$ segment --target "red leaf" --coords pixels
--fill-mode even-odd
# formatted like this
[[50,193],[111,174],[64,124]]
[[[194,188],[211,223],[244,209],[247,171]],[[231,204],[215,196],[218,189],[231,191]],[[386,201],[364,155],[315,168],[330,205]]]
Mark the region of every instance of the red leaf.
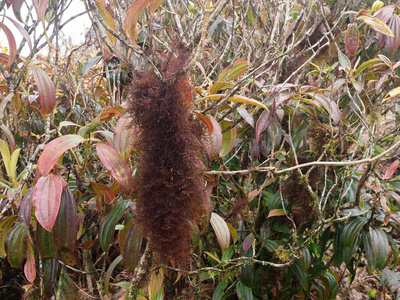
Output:
[[268,219],[269,217],[278,216],[284,216],[285,214],[284,210],[282,209],[273,209],[269,212]]
[[186,106],[190,105],[193,101],[192,93],[190,89],[184,80],[180,79],[176,84],[176,87],[181,98],[182,98],[183,102]]
[[394,173],[395,173],[399,166],[399,160],[394,161],[391,165],[390,165],[386,171],[384,176],[383,177],[384,180],[387,180],[391,178]]
[[38,88],[39,95],[39,99],[41,106],[42,115],[45,116],[52,112],[56,104],[56,98],[55,87],[53,83],[47,73],[41,69],[37,67],[33,66],[32,69],[35,81]]
[[7,138],[9,142],[10,148],[10,152],[13,153],[15,149],[15,140],[13,134],[9,128],[4,124],[1,124],[0,127],[3,131]]
[[359,45],[359,32],[356,23],[350,23],[352,24],[348,24],[348,27],[345,36],[345,43],[346,49],[350,55],[350,56],[354,56],[356,53],[358,49]]
[[198,112],[194,111],[194,112],[204,123],[208,129],[210,134],[211,135],[213,131],[213,126],[214,128],[213,124],[209,118],[202,114]]
[[237,107],[236,109],[240,115],[250,126],[254,128],[255,123],[254,120],[253,116],[245,109],[241,107]]
[[210,160],[212,160],[218,157],[221,150],[222,144],[222,133],[221,128],[218,122],[214,118],[210,116],[209,119],[213,125],[213,129],[212,133],[209,137],[205,139],[205,147]]
[[78,135],[66,135],[60,137],[53,140],[48,144],[45,147],[39,159],[37,168],[42,176],[48,175],[51,170],[56,164],[60,156],[66,151],[70,149],[79,145],[85,139]]
[[9,29],[4,23],[0,22],[0,26],[3,30],[7,38],[9,46],[9,54],[8,61],[5,67],[5,69],[10,70],[11,65],[13,64],[16,58],[17,54],[17,48],[15,39],[12,33]]
[[62,189],[62,181],[59,175],[49,174],[47,176],[43,176],[40,178],[35,186],[34,190],[32,203],[35,210],[35,214],[38,221],[42,226],[42,227],[48,231],[51,231],[53,227],[57,217],[60,205]]
[[131,171],[126,161],[121,158],[116,150],[109,146],[105,144],[99,144],[96,146],[96,150],[99,157],[104,166],[109,170],[111,174],[117,181],[120,185],[123,190],[126,194],[130,194],[133,190],[133,180]]
[[21,203],[20,210],[21,217],[24,223],[29,226],[30,224],[31,215],[32,209],[32,200],[34,188],[31,188],[25,195]]
[[138,38],[137,33],[135,28],[140,16],[143,11],[145,7],[149,2],[151,0],[137,0],[132,3],[132,4],[128,9],[126,15],[124,26],[127,36],[133,40],[135,40]]
[[47,9],[49,0],[34,0],[33,2],[38,16],[41,21],[44,22],[44,19],[45,13]]
[[245,239],[243,243],[243,249],[245,253],[248,251],[253,244],[255,240],[255,238],[251,235],[253,234],[249,234]]
[[115,149],[124,160],[128,160],[131,153],[133,149],[134,144],[138,136],[139,132],[129,124],[132,122],[127,118],[123,117],[118,120],[118,121],[115,127],[114,132],[114,136],[113,140]]
[[8,63],[9,59],[9,55],[8,55],[4,53],[0,53],[0,63],[4,65],[6,65]]
[[230,232],[228,227],[226,223],[218,214],[214,213],[212,213],[211,217],[210,222],[214,231],[216,235],[222,251],[224,251],[229,247],[230,241]]
[[[27,42],[30,49],[32,52],[32,42],[30,37],[28,33],[19,23],[12,19],[8,17],[7,17],[14,25],[16,27],[23,37]],[[14,5],[13,6],[14,8]]]
[[271,117],[269,111],[264,110],[258,119],[256,125],[256,139],[259,143],[261,134],[267,129],[271,121]]
[[34,255],[29,255],[31,256],[28,256],[24,266],[24,273],[28,281],[32,282],[35,280],[36,276],[35,259]]
[[393,54],[396,52],[400,45],[400,18],[397,14],[393,14],[389,21],[388,26],[393,33],[395,37],[385,36],[386,40],[386,45],[389,51]]
[[388,5],[381,8],[374,13],[374,16],[384,23],[387,23],[388,19],[389,20],[393,13],[395,8],[395,5]]

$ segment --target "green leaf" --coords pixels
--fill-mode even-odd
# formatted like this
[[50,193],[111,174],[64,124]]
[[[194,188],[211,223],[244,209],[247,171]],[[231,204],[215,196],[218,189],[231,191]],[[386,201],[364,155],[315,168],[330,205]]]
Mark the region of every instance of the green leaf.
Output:
[[77,245],[77,233],[78,229],[77,222],[77,208],[75,199],[72,193],[69,188],[65,188],[62,192],[59,211],[53,229],[53,233],[54,241],[56,245],[58,250],[67,249],[72,252],[76,251]]
[[301,285],[306,292],[308,291],[309,287],[309,279],[307,273],[304,272],[302,268],[301,264],[299,260],[296,260],[290,267],[290,269],[296,276],[299,280]]
[[112,262],[107,270],[104,280],[104,287],[106,295],[109,296],[109,284],[110,278],[115,268],[122,260],[122,256],[120,255],[116,257],[113,262]]
[[62,297],[63,300],[71,300],[80,299],[80,296],[79,291],[75,283],[74,282],[67,273],[68,272],[62,272],[62,275],[59,282],[58,289],[60,289]]
[[399,261],[399,249],[396,243],[390,234],[386,233],[387,234],[388,242],[392,250],[393,254],[393,266],[397,266]]
[[338,283],[334,275],[329,272],[326,272],[325,276],[321,276],[319,277],[323,283],[325,288],[325,298],[323,299],[335,299],[336,296],[338,292]]
[[[236,127],[235,127],[222,134],[222,146],[220,151],[219,156],[222,157],[226,156],[232,149],[235,144],[237,133]],[[220,124],[222,130],[232,125],[234,123],[231,121],[227,121],[223,120]]]
[[234,245],[230,245],[232,246],[229,246],[227,250],[223,252],[223,254],[221,258],[221,262],[223,263],[227,261],[232,258],[232,257],[234,253],[235,246]]
[[357,68],[355,72],[355,76],[359,75],[358,74],[372,65],[377,64],[375,63],[380,63],[381,61],[381,59],[371,59],[369,60],[364,62]]
[[58,269],[59,263],[58,265],[58,260],[54,258],[43,258],[42,261],[43,272],[44,274],[43,279],[44,295],[44,299],[49,299],[54,295],[56,280],[57,282]]
[[96,56],[92,58],[85,62],[80,71],[82,77],[86,75],[87,72],[101,60],[102,56]]
[[114,233],[116,224],[126,211],[129,206],[131,202],[128,199],[114,206],[114,207],[110,213],[106,216],[101,225],[100,229],[99,238],[101,247],[104,252],[107,252],[112,237]]
[[351,69],[351,63],[347,56],[343,53],[340,51],[339,47],[337,47],[339,62],[342,68],[348,73]]
[[12,215],[5,218],[0,221],[0,256],[4,257],[2,258],[6,257],[5,242],[6,238],[12,227],[15,222],[19,217],[18,215]]
[[240,300],[251,300],[253,299],[253,295],[252,290],[251,288],[246,286],[240,281],[239,281],[236,286],[237,290],[237,295],[239,299]]
[[15,179],[15,178],[19,156],[21,149],[19,148],[15,150],[11,156],[10,163],[10,167],[9,165],[10,171],[9,178],[12,183]]
[[380,228],[370,228],[369,233],[371,240],[372,251],[373,251],[375,265],[378,270],[380,270],[384,268],[388,257],[389,251],[389,246],[387,236]]
[[12,268],[17,268],[21,267],[22,263],[26,256],[29,231],[28,232],[29,227],[25,223],[21,222],[16,225],[15,227],[10,230],[6,238],[5,243],[5,248],[7,255],[7,259],[10,264]]
[[227,287],[227,283],[222,281],[217,285],[217,286],[215,290],[214,291],[213,295],[212,300],[221,300],[223,296],[225,293],[225,288]]
[[56,258],[58,253],[57,248],[54,241],[53,233],[46,230],[40,224],[37,224],[36,237],[36,245],[39,251],[41,256],[44,258]]
[[366,224],[368,220],[366,218],[360,217],[355,217],[355,218],[346,224],[343,230],[343,242],[345,246],[352,246],[362,227]]
[[141,255],[140,252],[142,244],[142,234],[138,225],[135,219],[132,219],[129,223],[125,225],[124,229],[120,232],[119,239],[119,243],[121,254],[123,258],[123,265],[127,268],[131,270],[135,269],[139,261]]

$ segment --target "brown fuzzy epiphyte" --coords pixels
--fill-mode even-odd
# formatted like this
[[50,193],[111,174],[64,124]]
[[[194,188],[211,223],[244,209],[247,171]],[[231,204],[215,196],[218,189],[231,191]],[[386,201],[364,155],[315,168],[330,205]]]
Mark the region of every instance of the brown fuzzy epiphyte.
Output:
[[[315,204],[311,195],[309,191],[305,185],[306,184],[297,171],[293,171],[290,175],[285,181],[282,187],[282,191],[284,196],[289,202],[292,208],[297,225],[303,225],[309,222],[314,221],[316,217]],[[316,172],[312,171],[310,176],[309,181],[310,186],[315,190],[315,184],[316,186],[315,178]]]
[[202,164],[196,153],[199,149],[201,144],[198,138],[198,127],[191,120],[188,103],[187,94],[182,92],[182,84],[187,91],[187,79],[182,70],[186,63],[185,53],[181,50],[177,58],[167,61],[160,69],[163,73],[163,79],[159,79],[153,71],[147,71],[140,73],[130,88],[130,99],[127,111],[133,118],[133,125],[137,126],[141,131],[138,143],[140,154],[137,172],[134,182],[135,186],[138,220],[143,228],[145,236],[149,238],[151,249],[156,252],[161,260],[170,262],[181,267],[187,267],[190,263],[192,229],[205,209],[206,192],[201,173]]

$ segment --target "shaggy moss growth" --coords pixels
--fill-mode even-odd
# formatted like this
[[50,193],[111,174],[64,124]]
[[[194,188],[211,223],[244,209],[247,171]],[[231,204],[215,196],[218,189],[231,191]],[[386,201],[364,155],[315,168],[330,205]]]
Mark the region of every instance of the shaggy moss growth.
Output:
[[187,53],[184,48],[175,53],[178,57],[167,60],[160,68],[164,78],[160,79],[153,71],[136,72],[137,78],[130,88],[130,99],[127,111],[133,118],[133,126],[137,126],[140,130],[138,145],[140,154],[137,171],[134,181],[138,220],[143,229],[145,236],[149,239],[150,247],[158,256],[164,262],[168,261],[181,267],[186,267],[190,264],[192,226],[197,222],[206,207],[206,194],[205,187],[201,172],[202,164],[196,153],[200,149],[199,132],[199,126],[195,124],[189,110],[187,93],[181,92],[187,90],[187,78],[183,71],[187,61]]

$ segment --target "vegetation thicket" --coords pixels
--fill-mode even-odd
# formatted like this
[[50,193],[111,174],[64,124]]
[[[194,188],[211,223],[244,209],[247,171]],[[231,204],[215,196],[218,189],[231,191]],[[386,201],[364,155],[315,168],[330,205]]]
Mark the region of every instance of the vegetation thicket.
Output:
[[400,199],[399,148],[400,5],[394,1],[289,0],[249,1],[229,0],[82,0],[92,24],[82,45],[72,45],[60,35],[65,25],[74,22],[76,16],[66,20],[63,14],[78,0],[0,0],[0,29],[6,38],[0,46],[0,298],[15,299],[319,299],[355,299],[352,288],[362,272],[371,283],[363,293],[372,298],[400,297],[399,249]]

